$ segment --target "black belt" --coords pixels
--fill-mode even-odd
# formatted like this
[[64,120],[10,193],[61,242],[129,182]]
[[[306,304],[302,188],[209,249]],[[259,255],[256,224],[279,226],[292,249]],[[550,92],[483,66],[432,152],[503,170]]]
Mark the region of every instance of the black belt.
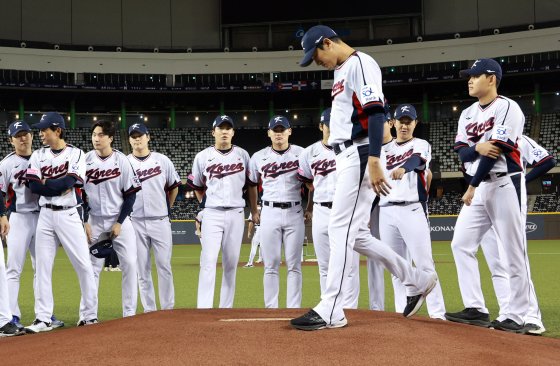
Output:
[[332,209],[332,202],[315,202],[315,204],[317,204],[321,206],[326,207],[330,209]]
[[271,206],[273,207],[285,209],[297,206],[298,205],[300,205],[300,202],[277,202],[263,201],[263,204],[266,206]]
[[404,205],[409,204],[405,201],[399,201],[395,202],[389,202],[390,205]]
[[349,147],[353,145],[353,141],[351,140],[347,140],[339,144],[335,144],[332,146],[333,150],[335,153],[337,155]]
[[48,208],[54,211],[66,210],[75,207],[73,206],[61,206],[49,204],[46,204],[42,207]]
[[[509,173],[502,172],[500,173],[495,173],[495,178],[498,178],[506,176]],[[489,173],[481,180],[486,181],[487,181],[492,179],[492,175],[493,174]]]

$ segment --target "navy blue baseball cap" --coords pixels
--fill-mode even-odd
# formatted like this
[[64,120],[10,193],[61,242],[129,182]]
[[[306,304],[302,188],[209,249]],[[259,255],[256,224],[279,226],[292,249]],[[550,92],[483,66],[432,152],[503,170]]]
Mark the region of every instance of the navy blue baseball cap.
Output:
[[318,46],[322,44],[324,39],[327,38],[331,39],[339,36],[337,34],[334,30],[327,26],[322,25],[318,25],[310,28],[304,35],[301,43],[304,53],[304,57],[301,59],[300,64],[301,67],[305,67],[311,64],[315,50]]
[[234,127],[234,123],[231,117],[230,117],[226,115],[220,115],[214,119],[212,126],[214,128],[218,127],[225,123],[227,123]]
[[484,74],[495,75],[497,80],[501,80],[502,76],[502,71],[501,67],[498,62],[493,59],[477,59],[472,65],[470,69],[462,70],[460,72],[461,77],[469,78],[471,76],[475,76]]
[[22,121],[16,121],[9,125],[8,132],[9,136],[13,137],[19,133],[19,132],[24,131],[31,132],[31,130],[30,126],[26,123]]
[[403,117],[408,117],[412,119],[412,120],[416,120],[417,118],[417,113],[414,107],[410,104],[401,104],[396,108],[395,113],[395,119],[399,120]]
[[62,129],[65,129],[65,122],[63,116],[56,112],[47,112],[41,116],[40,122],[32,125],[33,128],[39,129],[43,129],[48,128],[52,126],[59,127]]
[[322,113],[320,119],[320,123],[321,123],[329,127],[330,127],[330,120],[331,112],[331,108],[326,108]]
[[270,119],[268,128],[270,129],[274,129],[275,127],[280,126],[284,127],[285,129],[290,128],[291,128],[289,120],[286,117],[278,115],[276,116],[275,116]]
[[141,123],[135,123],[129,127],[128,132],[129,136],[136,132],[142,135],[147,134],[149,134],[148,128],[143,124]]

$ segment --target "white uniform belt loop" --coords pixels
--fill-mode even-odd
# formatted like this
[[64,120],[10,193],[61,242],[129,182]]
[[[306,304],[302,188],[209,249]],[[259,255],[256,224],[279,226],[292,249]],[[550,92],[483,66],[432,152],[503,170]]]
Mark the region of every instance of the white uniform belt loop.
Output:
[[279,202],[263,201],[264,206],[268,206],[285,209],[289,208],[294,207],[301,204],[301,202]]
[[335,144],[333,144],[332,148],[336,155],[340,154],[341,152],[354,145],[358,145],[359,146],[364,145],[369,143],[369,138],[367,137],[363,137],[365,138],[360,138],[353,140],[347,140],[341,143]]
[[500,178],[507,176],[513,176],[519,174],[521,174],[521,172],[508,173],[504,172],[500,172],[496,173],[492,172],[490,173],[488,173],[482,180],[483,182],[494,181]]

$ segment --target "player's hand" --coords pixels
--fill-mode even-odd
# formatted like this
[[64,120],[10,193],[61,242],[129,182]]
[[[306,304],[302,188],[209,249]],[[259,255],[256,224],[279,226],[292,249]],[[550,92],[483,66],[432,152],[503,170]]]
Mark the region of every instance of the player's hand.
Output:
[[7,235],[8,235],[10,227],[9,221],[7,217],[8,216],[4,216],[0,217],[0,234],[3,240]]
[[121,229],[121,224],[117,222],[111,228],[110,235],[112,240],[116,238],[120,235]]
[[305,210],[304,215],[304,222],[307,223],[311,221],[312,220],[313,212],[309,210]]
[[475,145],[475,149],[480,155],[492,158],[492,159],[496,159],[501,155],[502,151],[499,147],[495,146],[493,141],[486,141],[488,142],[479,143]]
[[260,213],[258,210],[251,213],[252,217],[252,220],[255,225],[260,225]]
[[369,171],[370,179],[373,189],[377,195],[382,195],[384,196],[388,194],[391,188],[391,187],[386,180],[383,171],[379,157],[370,156],[368,159],[368,167]]
[[406,173],[405,169],[401,167],[402,168],[395,169],[395,170],[391,172],[391,178],[394,180],[401,180]]
[[92,231],[91,227],[89,223],[85,223],[84,226],[87,239],[88,243],[91,244],[92,244]]
[[470,184],[467,190],[463,196],[462,199],[465,205],[470,206],[471,204],[475,193],[476,187],[470,186]]

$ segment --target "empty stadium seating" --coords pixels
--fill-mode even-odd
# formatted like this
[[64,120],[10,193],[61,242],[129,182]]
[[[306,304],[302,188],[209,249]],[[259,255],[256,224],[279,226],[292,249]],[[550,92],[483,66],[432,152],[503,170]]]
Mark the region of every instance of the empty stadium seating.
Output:
[[556,158],[558,164],[560,164],[559,160],[560,154],[560,114],[543,114],[542,116],[539,140],[537,142]]

